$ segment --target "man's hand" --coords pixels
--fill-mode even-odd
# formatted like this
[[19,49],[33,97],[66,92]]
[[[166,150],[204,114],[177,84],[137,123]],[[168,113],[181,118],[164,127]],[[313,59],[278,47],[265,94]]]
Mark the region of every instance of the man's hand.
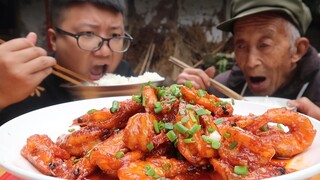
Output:
[[193,87],[194,87],[197,89],[205,89],[209,88],[211,84],[210,80],[214,75],[216,71],[214,67],[210,67],[204,71],[200,69],[194,68],[185,68],[181,74],[179,74],[176,83],[179,84],[185,84],[186,81],[188,81],[192,82]]
[[46,77],[52,72],[52,66],[56,64],[56,60],[54,58],[47,56],[47,52],[43,49],[39,47],[35,46],[37,39],[37,35],[34,33],[30,33],[24,38],[20,38],[11,40],[0,45],[0,109],[1,109],[13,103],[19,102],[29,96],[42,81]]

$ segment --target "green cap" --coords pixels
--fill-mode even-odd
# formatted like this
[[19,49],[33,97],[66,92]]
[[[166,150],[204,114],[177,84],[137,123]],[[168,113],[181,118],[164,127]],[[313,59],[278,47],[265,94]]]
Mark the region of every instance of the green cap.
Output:
[[231,19],[228,20],[218,25],[217,28],[224,31],[233,32],[233,26],[236,20],[243,17],[254,14],[269,11],[276,11],[285,13],[291,20],[293,24],[297,27],[302,35],[305,33],[312,20],[311,12],[307,6],[300,0],[231,0]]

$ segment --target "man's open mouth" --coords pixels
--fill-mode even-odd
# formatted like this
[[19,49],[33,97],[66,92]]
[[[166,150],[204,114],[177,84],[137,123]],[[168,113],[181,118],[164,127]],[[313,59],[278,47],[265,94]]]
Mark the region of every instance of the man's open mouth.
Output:
[[103,76],[106,74],[108,67],[108,65],[98,65],[94,67],[93,68],[90,72],[91,74],[91,78],[94,80],[98,80]]
[[260,76],[256,76],[254,77],[250,77],[250,82],[253,84],[257,84],[261,83],[266,80],[266,77]]

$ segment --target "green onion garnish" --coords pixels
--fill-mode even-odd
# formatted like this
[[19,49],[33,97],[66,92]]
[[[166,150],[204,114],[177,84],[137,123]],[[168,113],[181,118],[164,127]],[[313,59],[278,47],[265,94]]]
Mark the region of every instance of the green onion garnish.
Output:
[[174,128],[182,134],[183,134],[188,131],[188,128],[187,128],[183,125],[180,123],[176,123],[174,126]]
[[220,124],[224,122],[224,119],[220,118],[218,119],[217,119],[213,122],[217,125]]
[[114,113],[118,111],[119,109],[119,101],[113,101],[112,106],[110,109],[111,112]]
[[153,120],[153,124],[155,132],[158,133],[160,132],[159,125],[159,124],[157,120]]
[[151,141],[148,145],[147,143],[147,148],[149,151],[149,152],[153,150],[154,148],[154,146],[152,142]]
[[187,138],[189,139],[185,139],[182,141],[188,144],[193,143],[196,141],[192,138]]
[[191,119],[193,122],[197,122],[197,119],[191,111],[189,114],[189,115]]
[[215,131],[215,129],[211,127],[210,127],[206,130],[210,133],[211,133]]
[[247,175],[248,173],[248,166],[235,166],[234,169],[234,173],[238,174],[239,175]]
[[201,129],[201,125],[196,124],[192,127],[191,128],[190,130],[189,128],[188,135],[187,137],[192,137],[195,133]]
[[141,99],[140,96],[136,95],[133,95],[132,98],[132,100],[138,103],[141,103]]
[[88,111],[87,114],[90,114],[98,110],[94,109],[92,109]]
[[231,134],[227,132],[223,135],[228,138],[231,137]]
[[201,108],[200,108],[196,110],[196,112],[198,116],[205,115],[210,115],[211,113],[211,112],[205,109]]
[[221,145],[222,144],[218,141],[214,140],[212,140],[211,146],[213,147],[211,148],[218,149],[219,149]]
[[166,133],[166,135],[171,142],[174,142],[177,138],[177,137],[173,130],[170,130],[170,131]]
[[181,123],[187,123],[189,119],[187,117],[183,117],[181,120]]
[[205,96],[207,92],[204,90],[200,90],[202,89],[198,90],[198,96],[200,97],[204,97]]
[[268,127],[269,126],[265,125],[260,128],[260,129],[265,132],[268,131]]
[[230,144],[229,149],[234,149],[237,145],[238,143],[235,141],[234,141]]
[[164,126],[165,129],[168,130],[172,130],[173,128],[173,124],[171,123],[165,123]]
[[123,157],[124,157],[125,153],[124,155],[124,152],[118,151],[120,152],[117,152],[115,156],[117,158],[115,159],[119,159]]

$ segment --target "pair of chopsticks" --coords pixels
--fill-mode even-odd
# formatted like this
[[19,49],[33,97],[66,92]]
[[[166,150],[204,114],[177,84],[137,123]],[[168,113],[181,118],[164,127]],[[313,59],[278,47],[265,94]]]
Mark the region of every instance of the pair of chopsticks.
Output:
[[84,86],[84,83],[96,84],[95,82],[90,79],[83,76],[72,71],[61,66],[57,64],[53,66],[53,70],[52,73],[57,76],[73,84],[80,86]]
[[[243,100],[244,98],[239,94],[215,80],[214,79],[210,79],[211,83],[211,86],[215,89],[228,97],[238,100]],[[182,61],[174,57],[170,56],[169,59],[169,61],[173,63],[179,67],[182,68],[190,68],[192,67]]]

